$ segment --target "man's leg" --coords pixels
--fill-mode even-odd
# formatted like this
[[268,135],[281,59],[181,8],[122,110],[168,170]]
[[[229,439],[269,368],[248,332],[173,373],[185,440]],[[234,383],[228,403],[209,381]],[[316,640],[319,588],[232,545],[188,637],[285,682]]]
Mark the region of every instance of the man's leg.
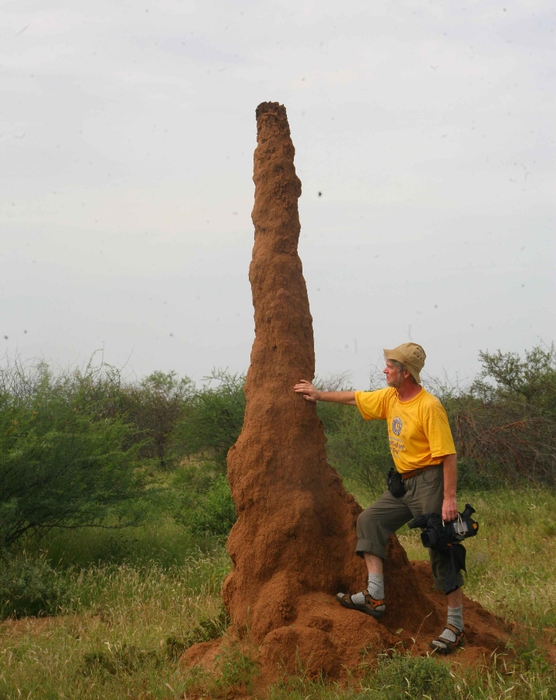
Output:
[[440,635],[431,641],[430,645],[435,652],[445,655],[451,653],[464,644],[463,601],[463,597],[462,588],[460,587],[446,595],[448,607],[446,627]]
[[[443,497],[443,471],[442,466],[432,468],[410,480],[406,483],[407,491],[406,498],[416,516],[432,512],[441,513]],[[457,578],[458,587],[446,596],[448,609],[446,626],[441,634],[431,642],[432,648],[439,653],[448,654],[458,647],[463,645],[463,612],[462,607],[463,595],[461,587],[463,583],[463,578],[460,571]],[[450,568],[450,557],[431,549],[429,553],[435,589],[444,591],[444,582]]]
[[449,607],[453,608],[457,608],[462,606],[463,601],[463,597],[462,588],[458,587],[455,591],[453,591],[447,595],[447,602]]
[[351,609],[359,610],[375,617],[382,617],[385,611],[384,592],[383,559],[386,553],[386,544],[390,535],[411,519],[411,513],[408,507],[404,503],[402,498],[396,498],[386,491],[381,498],[360,514],[357,523],[357,554],[364,558],[368,573],[367,590],[351,595],[340,592],[337,596],[342,605]]
[[383,574],[383,560],[379,557],[364,551],[364,558],[367,568],[368,574]]
[[[446,595],[448,608],[447,620],[447,624],[450,625],[463,633],[464,624],[463,623],[463,597],[462,588],[460,587]],[[462,645],[463,643],[463,636],[462,638]],[[455,642],[456,638],[452,641]]]
[[385,596],[384,582],[383,565],[383,560],[378,556],[365,552],[364,558],[367,568],[368,575],[367,582],[367,592],[375,602],[374,605],[383,612],[385,611],[385,606],[384,602]]

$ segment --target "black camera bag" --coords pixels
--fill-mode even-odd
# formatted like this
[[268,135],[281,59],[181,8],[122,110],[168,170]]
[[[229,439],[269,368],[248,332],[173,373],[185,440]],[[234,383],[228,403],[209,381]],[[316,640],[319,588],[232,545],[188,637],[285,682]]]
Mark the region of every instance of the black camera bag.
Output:
[[394,497],[399,498],[404,496],[406,492],[404,481],[402,476],[395,468],[391,468],[388,473],[387,478],[387,487],[390,492]]

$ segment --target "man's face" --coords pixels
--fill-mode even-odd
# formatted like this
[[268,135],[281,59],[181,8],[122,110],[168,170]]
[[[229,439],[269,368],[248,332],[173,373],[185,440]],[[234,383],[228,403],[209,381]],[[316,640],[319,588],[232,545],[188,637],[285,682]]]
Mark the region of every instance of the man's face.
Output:
[[390,387],[397,388],[400,386],[404,379],[405,372],[401,372],[395,364],[395,363],[387,359],[385,368],[383,371],[385,375],[387,385]]

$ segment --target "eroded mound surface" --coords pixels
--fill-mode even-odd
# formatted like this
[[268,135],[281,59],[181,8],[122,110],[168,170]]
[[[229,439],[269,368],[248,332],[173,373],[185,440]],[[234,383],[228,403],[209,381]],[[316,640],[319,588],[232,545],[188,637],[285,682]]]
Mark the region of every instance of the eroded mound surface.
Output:
[[[300,596],[296,606],[295,619],[275,627],[267,633],[260,644],[255,644],[246,636],[244,649],[260,666],[260,684],[264,686],[275,681],[284,673],[295,674],[302,668],[308,677],[336,680],[349,674],[356,677],[367,665],[375,663],[376,655],[405,650],[417,656],[432,653],[428,643],[439,632],[445,620],[446,608],[445,596],[434,589],[429,562],[409,562],[396,538],[392,537],[389,544],[386,571],[387,601],[388,611],[380,621],[356,611],[347,610],[337,603],[334,596],[323,592],[308,592]],[[488,661],[495,652],[504,652],[511,631],[501,618],[490,613],[477,603],[464,596],[467,645],[451,658],[459,663],[470,666]],[[215,670],[214,658],[228,645],[242,642],[233,626],[224,639],[193,647],[186,652],[182,660],[188,666],[200,664],[209,671]],[[278,602],[270,600],[270,607]]]

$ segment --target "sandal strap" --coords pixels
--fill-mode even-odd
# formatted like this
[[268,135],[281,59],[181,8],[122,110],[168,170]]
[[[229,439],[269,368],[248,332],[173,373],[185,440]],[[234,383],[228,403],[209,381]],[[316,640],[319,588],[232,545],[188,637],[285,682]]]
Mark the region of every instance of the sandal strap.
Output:
[[373,608],[375,608],[385,604],[385,600],[383,599],[373,599],[369,593],[365,593],[365,602]]
[[454,641],[448,639],[441,634],[433,641],[439,641],[445,644],[450,647],[457,645],[463,636],[463,632],[453,625],[449,624],[445,624],[445,628],[452,632],[456,638]]

